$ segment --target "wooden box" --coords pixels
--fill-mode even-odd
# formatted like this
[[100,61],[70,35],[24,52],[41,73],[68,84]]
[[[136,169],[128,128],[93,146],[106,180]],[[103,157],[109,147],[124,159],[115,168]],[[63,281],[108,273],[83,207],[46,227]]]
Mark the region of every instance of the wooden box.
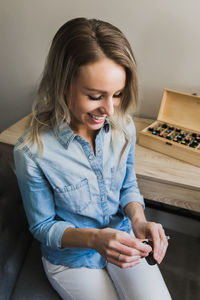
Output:
[[139,133],[139,144],[146,147],[184,161],[194,165],[200,167],[200,97],[198,96],[165,89],[163,95],[157,120]]

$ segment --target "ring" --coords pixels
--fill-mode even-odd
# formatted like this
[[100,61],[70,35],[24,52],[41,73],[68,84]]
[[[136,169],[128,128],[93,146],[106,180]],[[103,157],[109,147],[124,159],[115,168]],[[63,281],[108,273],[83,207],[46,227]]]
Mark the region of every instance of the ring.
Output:
[[123,255],[121,254],[120,253],[118,259],[120,262],[120,257]]

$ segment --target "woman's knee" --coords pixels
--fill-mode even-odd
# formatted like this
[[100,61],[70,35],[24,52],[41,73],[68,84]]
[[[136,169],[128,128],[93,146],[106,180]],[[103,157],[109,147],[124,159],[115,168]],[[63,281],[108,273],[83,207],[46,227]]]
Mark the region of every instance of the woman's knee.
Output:
[[115,285],[121,300],[135,299],[138,300],[171,300],[171,297],[163,278],[161,272],[157,266],[149,266],[143,258],[138,266],[126,269],[121,269],[111,264],[108,264],[107,268],[110,275]]
[[45,271],[49,280],[51,284],[58,293],[63,299],[70,300],[76,299],[77,300],[81,300],[85,299],[90,300],[100,300],[104,299],[113,300],[119,300],[115,287],[106,270],[104,269],[77,268],[69,268],[61,266],[59,270],[59,266],[55,267],[48,264],[48,270],[46,265],[44,264]]

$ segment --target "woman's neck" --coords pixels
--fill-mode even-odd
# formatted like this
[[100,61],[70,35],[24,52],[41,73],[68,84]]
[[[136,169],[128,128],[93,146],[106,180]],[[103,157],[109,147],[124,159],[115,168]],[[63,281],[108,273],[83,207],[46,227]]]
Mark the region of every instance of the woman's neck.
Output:
[[95,155],[95,140],[97,135],[99,131],[100,130],[93,131],[95,130],[89,130],[86,128],[76,128],[70,124],[70,128],[74,131],[73,132],[79,135],[84,138],[87,142],[89,142],[90,145]]

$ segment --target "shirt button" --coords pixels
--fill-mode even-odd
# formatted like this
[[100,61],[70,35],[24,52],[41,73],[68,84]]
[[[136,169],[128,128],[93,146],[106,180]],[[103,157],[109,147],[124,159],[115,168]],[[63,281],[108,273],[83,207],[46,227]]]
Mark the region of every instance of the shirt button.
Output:
[[100,181],[102,179],[102,175],[98,175],[97,177]]
[[104,200],[104,196],[102,196],[101,200],[103,201]]
[[100,149],[99,148],[98,153],[102,153],[102,150]]
[[91,160],[93,159],[93,155],[89,155],[88,157],[90,161]]
[[105,220],[108,221],[109,220],[109,216],[105,216]]

